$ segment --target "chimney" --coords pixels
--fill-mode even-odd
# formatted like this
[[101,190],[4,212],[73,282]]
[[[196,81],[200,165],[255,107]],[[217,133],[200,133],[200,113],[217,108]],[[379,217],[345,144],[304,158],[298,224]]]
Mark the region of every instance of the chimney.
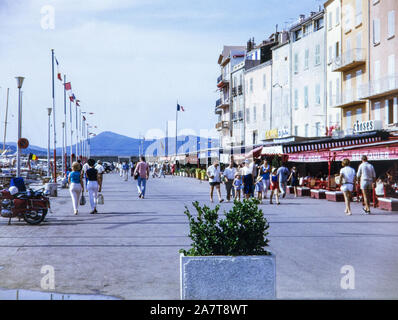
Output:
[[301,22],[305,19],[305,15],[304,14],[300,14],[299,18],[299,22]]

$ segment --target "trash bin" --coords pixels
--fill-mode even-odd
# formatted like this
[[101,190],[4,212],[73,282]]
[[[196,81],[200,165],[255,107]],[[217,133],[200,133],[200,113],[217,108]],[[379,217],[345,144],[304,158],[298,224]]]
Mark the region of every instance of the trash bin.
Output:
[[45,191],[48,195],[53,197],[57,197],[57,186],[59,186],[55,183],[47,183],[45,186]]

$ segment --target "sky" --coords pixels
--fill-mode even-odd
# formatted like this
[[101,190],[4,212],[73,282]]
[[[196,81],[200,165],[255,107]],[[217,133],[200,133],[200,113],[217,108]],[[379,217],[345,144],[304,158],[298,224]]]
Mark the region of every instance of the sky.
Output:
[[[7,134],[7,141],[17,141],[17,112],[18,94],[15,76],[25,76],[23,85],[22,136],[28,139],[31,145],[47,147],[47,108],[52,106],[51,83],[51,49],[55,50],[60,72],[71,82],[73,92],[80,101],[82,111],[95,113],[87,117],[94,133],[110,131],[131,137],[145,136],[149,138],[164,136],[168,124],[169,136],[175,135],[176,101],[186,109],[178,114],[178,134],[216,134],[214,127],[217,120],[214,109],[218,95],[216,89],[216,79],[221,74],[217,61],[224,45],[246,45],[248,39],[254,37],[257,43],[268,38],[278,24],[279,30],[297,20],[299,15],[317,11],[323,0],[231,0],[226,2],[219,0],[9,0],[0,0],[0,142],[3,138],[6,104],[6,89],[10,88]],[[62,143],[62,133],[61,124],[64,119],[63,87],[61,81],[55,80],[55,100],[57,140],[58,148]],[[69,103],[67,103],[67,127],[69,132]]]

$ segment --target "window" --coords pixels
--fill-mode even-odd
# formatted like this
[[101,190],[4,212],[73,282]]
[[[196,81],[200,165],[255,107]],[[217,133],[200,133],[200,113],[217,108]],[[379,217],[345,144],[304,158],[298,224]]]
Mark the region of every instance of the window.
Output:
[[315,136],[317,136],[317,137],[321,135],[320,128],[320,122],[316,122],[315,125]]
[[347,74],[345,83],[346,89],[345,102],[349,102],[353,101],[352,94],[351,76],[351,74]]
[[389,109],[390,109],[389,104],[389,100],[385,100],[384,113],[384,122],[387,126],[391,122],[389,118],[390,118],[390,114]]
[[388,57],[388,66],[389,84],[389,89],[391,90],[395,88],[396,88],[395,81],[396,83],[395,74],[395,55],[393,54],[389,56]]
[[362,23],[362,0],[356,0],[356,12],[355,21],[355,25],[358,26]]
[[263,78],[263,89],[267,88],[266,87],[266,76],[264,73]]
[[335,56],[336,58],[340,56],[340,46],[338,40],[335,44]]
[[374,105],[374,120],[381,120],[381,109],[380,102],[375,102]]
[[294,106],[297,111],[298,108],[298,89],[295,89],[294,92]]
[[296,41],[300,39],[301,39],[302,35],[302,29],[300,29],[294,32],[295,37],[294,35],[295,41]]
[[308,86],[305,86],[304,89],[304,107],[307,108],[309,104],[308,101]]
[[392,38],[395,34],[395,11],[390,11],[388,14],[388,39]]
[[357,94],[357,98],[358,100],[361,96],[362,79],[362,70],[358,70],[356,73],[356,84]]
[[316,66],[320,65],[321,61],[320,56],[320,46],[318,43],[315,48],[315,64]]
[[308,69],[309,65],[309,49],[306,49],[305,52],[305,57],[304,66],[304,70]]
[[324,23],[324,19],[322,16],[322,18],[315,20],[314,25],[314,32],[315,32],[321,29],[322,27],[323,29]]
[[333,104],[333,85],[332,81],[329,81],[329,106],[332,106]]
[[336,26],[340,24],[340,7],[336,7],[335,14],[335,24]]
[[297,136],[298,136],[298,127],[296,124],[294,127],[294,135]]
[[379,93],[380,91],[380,60],[376,60],[378,61],[374,61],[374,77],[375,81],[374,86],[374,91],[375,93]]
[[250,110],[248,107],[246,110],[246,123],[250,123]]
[[250,78],[250,92],[253,92],[253,78]]
[[336,80],[336,105],[340,103],[340,80],[338,77]]
[[351,11],[351,7],[349,6],[345,6],[343,9],[344,17],[345,17],[344,21],[345,25],[344,28],[344,32],[347,33],[351,30],[351,16],[352,12]]
[[254,105],[253,108],[253,122],[255,122],[257,120],[256,115],[256,105]]
[[304,127],[305,131],[305,137],[308,137],[308,133],[309,125],[307,124],[305,124],[305,129]]
[[332,63],[333,57],[333,47],[331,46],[329,46],[329,53],[328,64]]
[[298,55],[296,52],[294,55],[294,73],[297,74],[298,72],[298,63],[299,65]]
[[355,121],[361,122],[362,120],[362,108],[357,108],[356,111],[356,117]]
[[315,101],[317,105],[320,105],[321,103],[321,88],[319,82],[317,85],[316,83],[315,90]]
[[347,111],[346,114],[345,121],[346,119],[346,129],[350,129],[351,127],[351,116],[352,112],[351,111]]
[[373,44],[376,45],[380,43],[380,19],[374,19],[373,22]]
[[329,12],[328,17],[328,28],[329,30],[332,29],[332,20],[333,22],[332,17],[332,12]]
[[265,121],[266,119],[266,104],[263,104],[263,115],[262,120]]
[[304,31],[303,36],[304,37],[309,35],[311,31],[311,24],[308,24],[303,27]]

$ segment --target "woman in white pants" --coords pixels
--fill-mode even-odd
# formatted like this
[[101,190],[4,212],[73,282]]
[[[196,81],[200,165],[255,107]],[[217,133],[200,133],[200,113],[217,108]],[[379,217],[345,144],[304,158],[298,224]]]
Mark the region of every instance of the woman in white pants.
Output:
[[84,186],[80,170],[80,165],[77,161],[72,164],[72,171],[69,175],[68,178],[69,186],[69,190],[71,195],[74,212],[75,215],[79,214],[78,213],[78,207],[80,199],[80,195],[84,192]]
[[98,172],[94,167],[95,163],[95,159],[89,159],[87,162],[90,168],[86,171],[86,176],[88,180],[87,185],[87,191],[88,191],[91,210],[90,214],[93,214],[98,213],[96,207],[96,203],[98,192],[99,185],[98,182]]

